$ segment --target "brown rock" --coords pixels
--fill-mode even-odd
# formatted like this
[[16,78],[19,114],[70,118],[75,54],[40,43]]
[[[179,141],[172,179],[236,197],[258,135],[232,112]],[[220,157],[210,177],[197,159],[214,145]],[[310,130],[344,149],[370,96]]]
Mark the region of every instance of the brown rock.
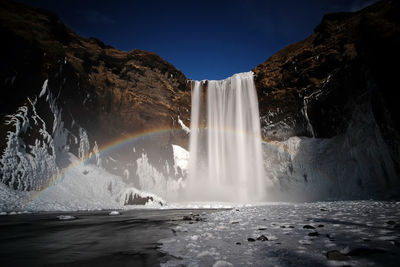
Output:
[[[381,1],[356,13],[337,13],[325,15],[311,36],[302,41],[288,46],[272,56],[266,61],[253,69],[256,76],[255,82],[258,90],[262,120],[263,136],[266,140],[283,140],[295,135],[302,136],[312,136],[324,138],[330,137],[343,133],[349,124],[352,113],[358,104],[368,101],[372,102],[375,117],[388,143],[393,144],[393,138],[397,138],[400,128],[399,106],[396,99],[392,97],[394,93],[394,85],[398,83],[396,74],[393,67],[398,65],[400,57],[399,49],[400,45],[399,24],[398,15],[400,10],[398,1],[389,1]],[[307,121],[307,116],[311,124],[312,130]]]

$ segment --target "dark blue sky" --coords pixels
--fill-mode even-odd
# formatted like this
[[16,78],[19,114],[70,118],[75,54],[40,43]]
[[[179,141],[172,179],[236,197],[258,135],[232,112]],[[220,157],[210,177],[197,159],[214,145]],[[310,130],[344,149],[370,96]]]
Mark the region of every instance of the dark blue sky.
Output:
[[95,37],[121,50],[129,51],[135,48],[155,52],[181,70],[189,78],[198,80],[205,79],[223,79],[235,73],[248,71],[263,62],[273,54],[287,45],[302,40],[311,34],[322,18],[323,14],[330,12],[347,11],[356,11],[377,0],[310,0],[306,1],[284,0],[232,0],[228,1],[222,0],[191,0],[182,1],[170,0],[115,1],[93,0],[80,1],[74,0],[65,1],[43,0],[19,0],[34,6],[49,9],[59,15],[62,20],[76,32],[85,37]]

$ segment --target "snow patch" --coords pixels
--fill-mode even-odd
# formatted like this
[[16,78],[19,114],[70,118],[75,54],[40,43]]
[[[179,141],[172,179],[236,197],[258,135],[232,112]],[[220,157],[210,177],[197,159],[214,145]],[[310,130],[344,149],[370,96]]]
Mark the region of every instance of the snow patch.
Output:
[[46,79],[43,84],[42,87],[42,88],[39,94],[39,98],[40,98],[46,93],[48,86],[48,79]]
[[181,126],[184,131],[188,134],[190,134],[190,128],[186,126],[180,118],[178,115],[178,122]]
[[179,174],[178,170],[180,169],[183,174],[186,175],[187,175],[188,171],[189,157],[189,151],[188,151],[181,147],[177,145],[172,145],[173,149],[174,161],[174,166],[175,174],[177,175]]

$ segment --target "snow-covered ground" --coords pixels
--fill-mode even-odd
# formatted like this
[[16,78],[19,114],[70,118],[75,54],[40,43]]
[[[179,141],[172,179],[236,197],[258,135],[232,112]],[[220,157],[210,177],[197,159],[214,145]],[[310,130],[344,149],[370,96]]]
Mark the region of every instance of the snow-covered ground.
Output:
[[123,182],[120,178],[92,164],[86,164],[80,161],[70,153],[68,160],[71,164],[53,179],[55,181],[40,191],[25,191],[13,190],[0,182],[0,212],[11,214],[26,211],[66,211],[89,210],[138,208],[137,206],[129,205],[127,207],[125,201],[132,192],[143,198],[150,197],[157,201],[146,203],[150,205],[140,205],[140,208],[156,208],[160,207],[159,202],[163,202],[162,199],[149,193],[144,192],[131,187]]
[[320,202],[296,204],[284,203],[267,204],[258,206],[236,208],[209,214],[194,214],[190,220],[172,229],[175,237],[161,240],[162,250],[172,256],[170,261],[166,262],[163,266],[321,266],[397,266],[400,258],[400,202],[360,201],[338,201],[336,202]]

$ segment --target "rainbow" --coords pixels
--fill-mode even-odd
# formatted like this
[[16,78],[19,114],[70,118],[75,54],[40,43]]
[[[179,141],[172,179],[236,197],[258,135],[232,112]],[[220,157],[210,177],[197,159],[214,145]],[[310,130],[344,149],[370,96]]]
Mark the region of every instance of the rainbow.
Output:
[[[149,130],[145,130],[141,131],[121,137],[110,142],[104,145],[99,148],[99,153],[106,153],[123,146],[141,141],[145,140],[144,139],[169,133],[174,132],[182,132],[183,130],[179,128],[161,127],[155,128]],[[81,164],[84,164],[94,159],[95,154],[91,153],[83,159],[78,159],[65,168],[60,170],[55,176],[42,186],[42,189],[38,191],[34,191],[30,198],[28,202],[30,202],[37,198],[42,193],[53,185],[60,179],[66,175],[70,170]]]
[[[138,142],[148,138],[174,132],[183,132],[183,129],[179,128],[164,127],[155,128],[141,131],[121,137],[110,142],[104,145],[99,148],[99,154],[103,153],[107,153],[117,148]],[[91,152],[88,156],[83,159],[78,159],[73,162],[67,167],[60,170],[55,176],[42,186],[42,189],[38,191],[34,191],[30,197],[28,201],[29,202],[33,201],[49,188],[53,185],[60,179],[66,175],[69,171],[73,169],[80,164],[84,164],[94,159],[96,155]],[[263,144],[274,147],[275,149],[285,153],[289,153],[286,150],[274,142],[263,140]],[[224,129],[224,131],[235,133],[239,132],[235,129]],[[205,126],[200,128],[206,128]]]

